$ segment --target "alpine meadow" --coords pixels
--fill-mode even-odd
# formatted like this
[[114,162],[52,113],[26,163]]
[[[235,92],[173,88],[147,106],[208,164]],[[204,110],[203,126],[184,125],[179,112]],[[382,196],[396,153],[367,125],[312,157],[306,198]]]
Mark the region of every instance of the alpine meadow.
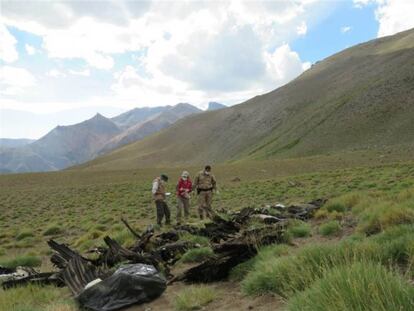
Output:
[[403,0],[365,1],[170,1],[66,1],[1,1],[0,98],[0,311],[153,310],[189,311],[193,310],[362,311],[414,311],[414,27],[414,5]]

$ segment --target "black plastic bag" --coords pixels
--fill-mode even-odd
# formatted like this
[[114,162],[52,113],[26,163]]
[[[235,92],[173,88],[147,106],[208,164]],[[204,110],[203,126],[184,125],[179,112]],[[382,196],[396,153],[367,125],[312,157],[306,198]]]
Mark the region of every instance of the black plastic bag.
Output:
[[166,288],[166,280],[152,265],[138,264],[128,264],[122,266],[116,270],[114,274],[100,282],[84,290],[78,295],[77,300],[81,306],[94,310],[100,310],[104,311],[115,310],[134,304],[148,302],[160,296]]

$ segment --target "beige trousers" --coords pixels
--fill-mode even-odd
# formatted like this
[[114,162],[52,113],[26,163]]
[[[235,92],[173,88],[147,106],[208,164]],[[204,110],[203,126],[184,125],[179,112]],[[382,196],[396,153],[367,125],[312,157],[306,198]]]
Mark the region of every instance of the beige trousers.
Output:
[[198,196],[198,211],[201,219],[202,217],[203,219],[205,213],[207,217],[211,218],[212,217],[214,213],[211,206],[212,202],[213,192],[211,191],[201,191]]
[[181,196],[177,196],[177,214],[176,216],[177,222],[180,222],[182,217],[182,213],[184,210],[184,217],[187,221],[189,216],[190,203],[190,199],[188,198],[184,198]]

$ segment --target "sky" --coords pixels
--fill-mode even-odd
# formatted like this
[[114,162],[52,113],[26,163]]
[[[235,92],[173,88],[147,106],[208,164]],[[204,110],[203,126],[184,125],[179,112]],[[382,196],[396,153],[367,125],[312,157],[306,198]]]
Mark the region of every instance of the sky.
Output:
[[[306,70],[314,63],[353,45],[414,27],[414,0],[362,0],[324,1],[306,0],[266,1],[38,1],[0,0],[0,113],[10,109],[40,114],[51,114],[61,111],[102,107],[119,111],[137,107],[171,105],[185,101],[204,109],[210,100],[233,105],[286,84]],[[15,136],[10,128],[0,124],[0,137]]]

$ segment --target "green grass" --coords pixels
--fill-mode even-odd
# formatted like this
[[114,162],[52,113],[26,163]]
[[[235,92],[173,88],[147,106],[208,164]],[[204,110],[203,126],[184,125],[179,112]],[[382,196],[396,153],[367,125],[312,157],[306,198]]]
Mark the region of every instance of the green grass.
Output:
[[287,256],[262,258],[256,261],[253,267],[242,282],[242,288],[245,293],[251,295],[258,295],[268,293],[276,293],[287,298],[298,292],[305,290],[331,269],[343,265],[348,265],[358,262],[369,262],[381,264],[387,267],[393,267],[408,276],[414,275],[414,225],[404,225],[391,228],[378,235],[360,240],[356,239],[347,239],[339,243],[312,244],[306,246]]
[[30,286],[20,287],[4,291],[0,291],[0,310],[9,311],[73,311],[77,310],[73,301],[62,298],[69,294],[64,290],[51,286],[44,287],[29,285]]
[[60,226],[56,225],[51,225],[44,231],[43,235],[46,236],[52,236],[62,234],[64,233],[64,231]]
[[27,238],[31,238],[34,237],[34,233],[30,230],[26,229],[20,232],[16,235],[16,240],[19,241]]
[[324,236],[328,236],[337,235],[341,230],[341,226],[339,222],[335,220],[325,223],[320,225],[319,229],[319,233]]
[[[399,268],[403,276],[414,277],[413,266],[414,238],[406,228],[412,224],[411,213],[414,195],[414,166],[409,163],[332,170],[335,166],[329,163],[306,170],[300,160],[293,160],[289,165],[295,166],[294,170],[280,171],[280,165],[271,161],[257,164],[225,165],[214,168],[220,187],[220,195],[214,198],[213,208],[222,208],[229,211],[251,206],[258,207],[279,202],[286,204],[309,201],[316,198],[329,198],[328,205],[321,209],[328,220],[340,220],[344,229],[342,234],[355,233],[351,238],[343,237],[349,246],[331,245],[309,245],[317,249],[313,252],[301,246],[297,248],[282,246],[282,252],[276,248],[260,248],[258,256],[245,263],[234,268],[231,274],[233,280],[242,280],[242,288],[246,291],[248,279],[257,283],[249,292],[260,293],[270,292],[275,293],[278,287],[287,298],[294,292],[307,289],[328,269],[341,265],[354,263],[358,259],[368,257],[371,262]],[[17,258],[30,256],[36,258],[35,265],[40,265],[40,258],[46,263],[50,253],[46,241],[52,237],[82,252],[102,244],[102,236],[109,235],[125,246],[133,244],[134,239],[119,220],[124,216],[133,228],[142,232],[148,224],[155,224],[155,211],[149,190],[150,184],[158,169],[136,171],[86,172],[65,172],[34,174],[0,175],[0,220],[2,227],[0,234],[0,264],[7,261],[13,265],[25,265],[28,261]],[[199,244],[203,247],[210,247],[208,240],[203,237],[184,234],[182,238]],[[175,196],[169,199],[173,220],[175,216]],[[289,235],[300,235],[309,230],[300,228],[297,234],[291,225]],[[346,221],[351,218],[356,223],[356,227],[349,228]],[[178,174],[181,168],[168,170],[170,176]],[[276,284],[273,275],[281,275],[281,285]],[[192,216],[196,215],[194,199],[191,208]],[[236,176],[241,177],[241,182],[230,182]],[[170,192],[174,191],[174,182],[167,186]],[[262,281],[256,274],[264,270]],[[61,227],[64,233],[56,233],[56,227]],[[307,252],[310,259],[305,260],[303,255]],[[50,228],[52,235],[44,235]],[[199,225],[193,217],[193,224]],[[48,265],[41,269],[49,270]],[[294,172],[308,172],[299,174]]]
[[191,285],[183,290],[179,293],[177,295],[174,299],[174,306],[177,311],[185,311],[198,310],[205,306],[214,300],[217,296],[216,291],[212,287],[203,285],[199,286]]
[[414,303],[414,287],[410,285],[407,281],[397,274],[389,271],[384,267],[378,264],[366,263],[356,263],[349,266],[340,266],[331,270],[324,276],[304,291],[294,296],[289,302],[288,309],[291,311],[357,311],[361,310],[368,311],[387,311],[412,310]]
[[287,245],[283,244],[277,245],[271,245],[262,247],[258,250],[258,254],[254,257],[245,262],[242,263],[233,268],[230,272],[229,278],[234,281],[241,281],[250,271],[259,269],[260,262],[269,261],[281,256],[288,254],[290,249]]
[[9,258],[0,260],[0,266],[2,266],[10,268],[15,268],[18,266],[37,267],[41,265],[41,258],[31,255],[20,255],[13,258]]
[[204,247],[200,248],[196,248],[188,250],[181,258],[180,261],[184,263],[192,263],[201,262],[205,260],[214,256],[213,250],[209,247]]
[[298,238],[306,237],[310,235],[311,231],[311,226],[307,223],[298,221],[294,223],[289,227],[288,231],[293,237]]
[[414,199],[409,202],[397,205],[384,202],[378,202],[378,204],[371,205],[362,211],[359,215],[360,221],[359,225],[358,230],[363,232],[367,234],[374,234],[380,232],[385,229],[396,225],[403,224],[407,224],[414,223]]

